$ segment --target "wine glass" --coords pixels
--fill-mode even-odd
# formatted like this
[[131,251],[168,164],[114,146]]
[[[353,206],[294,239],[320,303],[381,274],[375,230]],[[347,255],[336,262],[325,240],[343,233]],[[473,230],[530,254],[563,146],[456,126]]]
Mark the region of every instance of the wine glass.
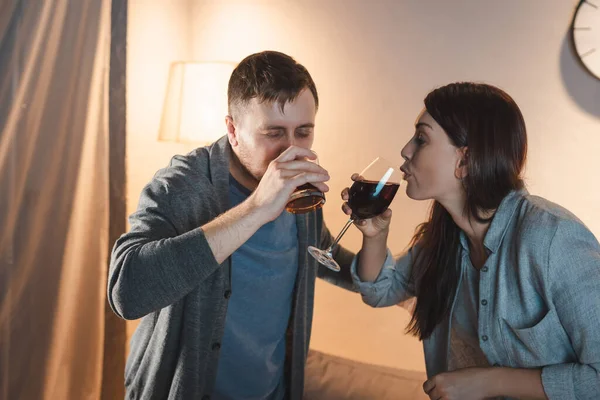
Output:
[[369,219],[381,214],[388,208],[399,188],[401,181],[401,171],[391,163],[380,157],[377,157],[363,170],[350,188],[348,194],[349,195],[348,204],[352,211],[351,217],[330,246],[324,250],[319,249],[313,246],[308,246],[308,251],[318,262],[334,271],[339,271],[340,267],[332,256],[333,247],[338,243],[351,224],[358,220]]
[[[321,208],[325,203],[325,194],[309,182],[296,188],[290,197],[285,209],[289,212],[295,214],[303,214]],[[307,159],[304,160],[319,164],[318,157],[315,160]]]

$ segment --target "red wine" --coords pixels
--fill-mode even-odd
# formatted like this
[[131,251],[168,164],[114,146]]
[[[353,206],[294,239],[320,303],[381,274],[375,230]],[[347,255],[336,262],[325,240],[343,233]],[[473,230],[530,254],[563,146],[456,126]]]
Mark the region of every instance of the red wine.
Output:
[[359,180],[354,183],[349,190],[349,197],[348,204],[352,210],[352,217],[356,219],[368,219],[376,216],[384,212],[390,204],[399,188],[399,183],[389,183],[381,184],[376,181]]

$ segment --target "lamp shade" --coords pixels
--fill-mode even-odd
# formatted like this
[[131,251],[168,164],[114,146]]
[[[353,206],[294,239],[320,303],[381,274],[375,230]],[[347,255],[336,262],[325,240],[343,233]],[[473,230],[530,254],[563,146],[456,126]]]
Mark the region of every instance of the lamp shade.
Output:
[[234,63],[222,62],[176,62],[171,66],[168,86],[164,104],[159,135],[159,140],[204,144],[211,143],[226,133],[224,119],[228,112],[227,107],[227,92],[228,82],[235,65]]

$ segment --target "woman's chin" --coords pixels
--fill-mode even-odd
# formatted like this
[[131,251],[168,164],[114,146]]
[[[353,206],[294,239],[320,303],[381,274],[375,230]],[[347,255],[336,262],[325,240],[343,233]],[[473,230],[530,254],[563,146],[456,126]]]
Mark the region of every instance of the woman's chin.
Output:
[[431,197],[426,195],[420,191],[416,189],[409,184],[408,183],[406,190],[406,196],[413,200],[427,200],[431,198]]

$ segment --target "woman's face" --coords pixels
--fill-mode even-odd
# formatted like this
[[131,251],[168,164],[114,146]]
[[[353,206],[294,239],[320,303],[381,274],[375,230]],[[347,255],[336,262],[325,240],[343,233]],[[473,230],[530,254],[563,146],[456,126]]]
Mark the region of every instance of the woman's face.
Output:
[[406,193],[411,198],[417,200],[433,199],[442,203],[461,197],[464,193],[461,180],[467,168],[461,165],[464,148],[458,148],[454,146],[447,134],[425,109],[419,115],[415,124],[415,134],[402,150],[401,154],[405,161],[401,168],[404,173],[404,178],[407,183]]

